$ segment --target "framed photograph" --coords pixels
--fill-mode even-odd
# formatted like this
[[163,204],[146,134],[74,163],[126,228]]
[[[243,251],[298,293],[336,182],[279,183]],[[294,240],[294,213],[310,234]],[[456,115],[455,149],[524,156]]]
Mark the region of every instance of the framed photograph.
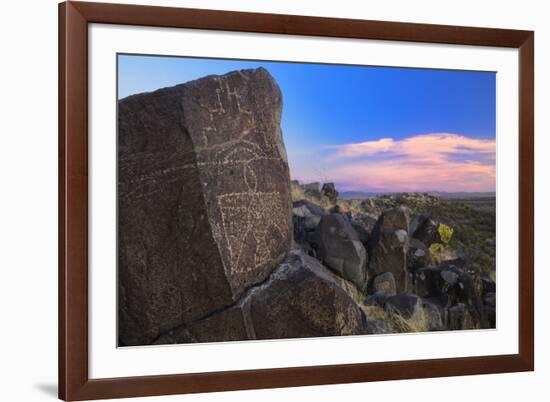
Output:
[[525,371],[534,370],[533,259],[534,32],[526,31],[96,3],[64,2],[59,8],[59,397],[66,401]]

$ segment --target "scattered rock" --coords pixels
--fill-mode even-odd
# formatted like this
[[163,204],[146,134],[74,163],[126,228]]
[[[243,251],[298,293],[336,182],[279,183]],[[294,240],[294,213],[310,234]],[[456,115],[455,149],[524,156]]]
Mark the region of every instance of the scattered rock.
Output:
[[412,237],[422,242],[429,247],[433,243],[441,243],[441,238],[438,230],[439,224],[432,220],[428,215],[422,215],[418,218],[423,220],[421,220],[411,227],[411,230],[417,228],[413,231]]
[[356,232],[359,240],[365,247],[365,248],[368,247],[369,233],[363,224],[355,220],[350,220],[350,223],[353,228]]
[[373,293],[380,293],[384,294],[388,296],[392,296],[396,295],[396,287],[394,278],[392,272],[386,272],[376,276],[372,282]]
[[316,228],[320,221],[322,216],[326,214],[325,210],[321,207],[313,203],[306,200],[300,200],[292,203],[292,212],[295,217],[303,218],[304,222],[304,228],[308,231],[312,231]]
[[321,194],[321,186],[319,182],[314,182],[312,183],[307,183],[302,186],[305,195],[310,198],[316,200],[320,201],[322,195]]
[[378,306],[383,307],[386,301],[389,296],[384,293],[380,292],[376,292],[376,293],[371,294],[365,299],[364,304],[367,306]]
[[441,296],[450,292],[454,288],[458,281],[459,275],[458,269],[442,266],[437,267],[421,268],[414,273],[414,284],[413,288],[415,293],[422,297],[426,297]]
[[384,211],[379,221],[380,225],[380,229],[384,232],[389,232],[399,230],[403,230],[407,232],[409,224],[410,218],[410,209],[404,206],[399,207]]
[[389,297],[386,299],[384,307],[386,311],[395,313],[400,315],[406,319],[410,319],[421,306],[421,300],[418,296],[411,294],[397,294],[397,295]]
[[336,213],[341,214],[345,216],[350,220],[352,219],[352,214],[350,205],[346,202],[341,202],[334,206],[334,207],[330,208],[330,212],[332,213]]
[[384,272],[391,272],[395,280],[397,293],[402,293],[408,290],[409,282],[407,268],[408,236],[406,230],[408,226],[409,212],[407,208],[398,208],[383,212],[373,230],[369,243],[369,274],[374,276]]
[[370,238],[370,234],[373,230],[376,224],[377,220],[369,216],[362,213],[358,213],[353,215],[352,221],[355,225],[360,226],[364,229],[369,236]]
[[472,318],[466,305],[462,303],[459,303],[450,307],[448,311],[448,324],[447,326],[448,330],[458,330],[475,329]]
[[487,293],[484,297],[484,304],[494,307],[496,306],[496,294],[494,293]]
[[341,214],[329,214],[323,216],[316,230],[316,236],[318,248],[318,255],[321,261],[327,266],[332,269],[344,278],[352,282],[361,289],[365,288],[367,281],[367,272],[366,268],[367,258],[367,253],[357,234],[349,222]]
[[263,281],[284,258],[290,249],[292,233],[289,171],[280,126],[282,99],[278,85],[264,68],[234,72],[221,76],[211,76],[154,92],[131,96],[119,101],[118,193],[119,231],[119,344],[124,345],[140,345],[150,343],[169,330],[188,323],[236,301],[248,287]]
[[429,250],[426,245],[417,239],[413,238],[409,238],[409,246],[407,256],[407,266],[408,270],[413,272],[421,268],[429,267],[433,265],[433,261]]
[[334,183],[324,183],[321,190],[321,194],[332,204],[336,204],[338,197],[339,194],[336,190]]
[[322,216],[326,214],[325,210],[317,205],[306,200],[301,200],[293,202],[292,216],[293,228],[293,237],[298,246],[310,255],[314,256],[316,247],[314,232],[320,221]]
[[439,305],[431,301],[426,299],[422,299],[421,304],[423,317],[425,321],[426,330],[431,331],[438,331],[445,330],[446,328],[445,310],[441,309]]
[[496,291],[496,283],[491,280],[486,278],[482,278],[482,286],[483,294],[491,293],[495,293]]

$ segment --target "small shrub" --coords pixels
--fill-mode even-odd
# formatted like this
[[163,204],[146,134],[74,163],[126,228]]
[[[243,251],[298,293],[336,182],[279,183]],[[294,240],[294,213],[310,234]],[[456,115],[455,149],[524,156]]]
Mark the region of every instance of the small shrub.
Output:
[[450,227],[446,225],[441,223],[438,227],[438,231],[441,239],[444,244],[448,244],[452,237],[453,233],[453,229]]
[[445,249],[444,245],[440,243],[433,243],[429,246],[429,250],[431,255],[434,262],[439,263],[442,261],[442,257]]

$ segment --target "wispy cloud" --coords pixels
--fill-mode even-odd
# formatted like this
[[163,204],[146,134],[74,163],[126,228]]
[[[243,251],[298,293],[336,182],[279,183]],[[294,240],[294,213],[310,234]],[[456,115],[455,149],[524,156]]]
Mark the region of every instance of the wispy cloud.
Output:
[[326,159],[326,164],[330,166],[331,178],[347,190],[396,191],[495,191],[495,169],[496,143],[494,139],[480,139],[454,134],[436,133],[411,136],[404,139],[396,140],[389,138],[350,144],[346,144],[333,147],[334,153]]

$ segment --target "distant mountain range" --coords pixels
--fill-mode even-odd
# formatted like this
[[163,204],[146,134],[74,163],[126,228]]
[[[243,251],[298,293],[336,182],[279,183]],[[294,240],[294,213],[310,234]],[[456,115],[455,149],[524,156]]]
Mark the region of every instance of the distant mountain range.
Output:
[[[417,193],[426,193],[430,195],[437,196],[443,198],[450,198],[473,197],[495,197],[496,193],[494,192],[453,192],[431,191]],[[383,195],[398,194],[404,192],[371,192],[349,191],[340,192],[341,198],[356,198],[369,197]]]

